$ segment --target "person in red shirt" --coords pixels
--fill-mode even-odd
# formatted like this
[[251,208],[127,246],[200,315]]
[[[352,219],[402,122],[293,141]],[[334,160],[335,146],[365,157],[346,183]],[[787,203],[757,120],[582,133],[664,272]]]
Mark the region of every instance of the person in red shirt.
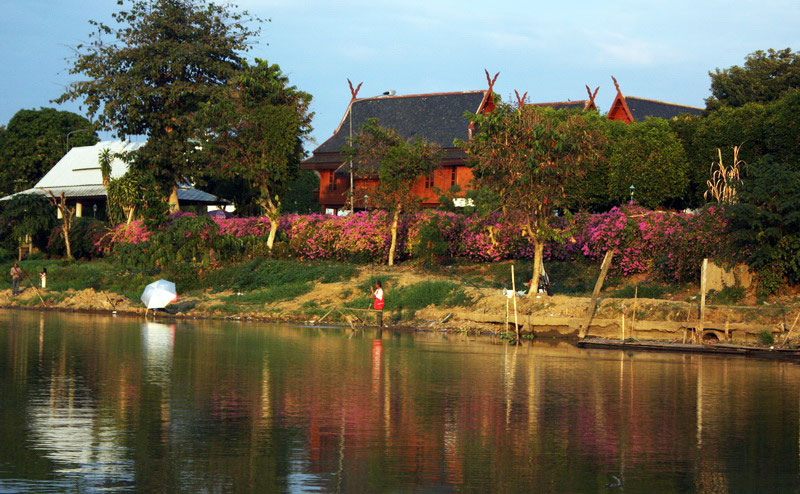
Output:
[[377,312],[377,323],[378,327],[382,327],[383,314],[384,302],[384,292],[380,281],[377,281],[375,286],[372,292],[373,300],[373,307]]

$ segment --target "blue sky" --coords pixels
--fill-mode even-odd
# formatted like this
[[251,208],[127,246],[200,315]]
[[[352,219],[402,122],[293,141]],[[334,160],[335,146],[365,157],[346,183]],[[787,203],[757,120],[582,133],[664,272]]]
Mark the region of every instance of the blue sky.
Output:
[[[335,130],[350,97],[346,79],[364,83],[359,96],[377,95],[389,89],[405,94],[483,89],[486,85],[483,69],[500,73],[495,90],[508,101],[516,90],[527,91],[533,103],[586,98],[584,85],[601,86],[596,100],[602,112],[608,109],[615,93],[610,76],[616,75],[624,94],[702,107],[709,92],[708,70],[742,64],[747,54],[759,49],[790,47],[800,51],[800,3],[796,0],[674,1],[509,1],[481,2],[444,0],[362,1],[241,0],[239,6],[272,21],[265,24],[248,57],[260,57],[279,64],[295,85],[314,95],[314,137],[319,145]],[[18,109],[56,106],[50,103],[72,79],[68,70],[72,47],[88,40],[89,19],[110,21],[110,14],[118,8],[114,0],[2,0],[3,14],[0,18],[0,91],[0,124],[5,124]],[[80,113],[78,102],[58,107]]]

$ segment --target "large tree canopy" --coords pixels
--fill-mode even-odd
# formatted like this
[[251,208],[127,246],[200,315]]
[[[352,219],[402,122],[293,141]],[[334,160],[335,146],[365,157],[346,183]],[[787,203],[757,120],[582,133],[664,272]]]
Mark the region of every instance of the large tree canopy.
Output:
[[511,221],[517,222],[523,232],[533,238],[535,249],[534,271],[531,293],[536,291],[542,259],[544,243],[559,233],[549,222],[556,210],[567,207],[573,199],[568,197],[566,190],[571,180],[580,180],[585,173],[584,163],[595,162],[602,138],[594,127],[578,114],[527,105],[515,108],[507,104],[499,104],[492,113],[472,115],[471,119],[480,130],[469,142],[461,143],[469,158],[477,187],[485,188],[495,193],[503,206],[503,213]]
[[214,164],[215,174],[231,179],[239,178],[249,183],[256,193],[256,200],[272,222],[267,246],[272,247],[281,209],[281,197],[298,174],[300,161],[304,155],[303,142],[311,130],[310,95],[290,85],[288,79],[276,64],[270,65],[266,60],[256,59],[253,65],[245,63],[222,91],[218,91],[204,107],[200,114],[202,124],[206,131],[203,147],[209,162]]
[[47,108],[36,110],[20,110],[13,116],[4,132],[0,132],[0,194],[5,195],[30,188],[63,156],[69,147],[91,145],[99,141],[89,120],[74,113]]
[[791,51],[791,47],[781,50],[770,49],[766,52],[759,50],[747,56],[743,67],[735,66],[725,69],[717,69],[713,72],[709,72],[711,79],[711,90],[712,96],[706,99],[707,109],[712,110],[725,106],[738,107],[750,102],[766,103],[777,100],[789,90],[800,88],[800,53]]
[[198,172],[201,166],[194,159],[196,127],[195,116],[202,103],[208,100],[242,65],[242,53],[249,49],[249,39],[258,32],[247,25],[255,19],[246,12],[236,12],[235,6],[208,3],[204,0],[132,0],[130,8],[112,14],[117,26],[109,26],[99,22],[90,22],[97,28],[88,44],[78,46],[78,55],[70,71],[85,78],[71,84],[58,101],[82,99],[87,111],[103,129],[112,131],[118,136],[147,135],[147,144],[138,151],[133,165],[147,170],[159,180],[160,187],[165,191],[172,191],[172,200],[176,201],[175,184]]
[[367,178],[377,178],[378,182],[374,189],[370,189],[370,200],[377,206],[385,209],[390,212],[392,218],[391,229],[391,241],[388,264],[393,265],[397,242],[397,232],[400,213],[415,209],[421,201],[411,190],[418,179],[434,172],[443,154],[440,147],[421,138],[405,139],[392,129],[381,127],[375,119],[368,119],[358,134],[351,139],[349,145],[343,152],[353,160],[357,175]]

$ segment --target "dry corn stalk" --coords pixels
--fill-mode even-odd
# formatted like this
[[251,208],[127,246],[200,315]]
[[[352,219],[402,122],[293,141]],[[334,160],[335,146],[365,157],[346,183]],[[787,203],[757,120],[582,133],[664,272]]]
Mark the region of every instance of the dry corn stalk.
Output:
[[733,146],[733,163],[729,166],[725,166],[720,148],[718,148],[718,161],[713,162],[711,166],[711,179],[707,181],[708,190],[704,194],[704,198],[707,202],[710,197],[718,203],[732,203],[736,201],[736,184],[740,178],[740,167],[746,163],[738,158],[741,146]]

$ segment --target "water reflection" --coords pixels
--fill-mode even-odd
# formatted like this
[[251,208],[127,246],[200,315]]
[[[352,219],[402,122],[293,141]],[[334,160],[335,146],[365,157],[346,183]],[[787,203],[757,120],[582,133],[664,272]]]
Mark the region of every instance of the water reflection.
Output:
[[717,492],[797,489],[800,459],[800,394],[797,390],[798,368],[795,364],[693,355],[639,354],[580,350],[563,343],[538,343],[515,348],[461,335],[423,334],[205,322],[148,323],[91,316],[43,315],[0,311],[0,380],[1,404],[0,490],[279,491],[364,492],[421,490],[536,491],[583,492],[622,488],[627,492]]

